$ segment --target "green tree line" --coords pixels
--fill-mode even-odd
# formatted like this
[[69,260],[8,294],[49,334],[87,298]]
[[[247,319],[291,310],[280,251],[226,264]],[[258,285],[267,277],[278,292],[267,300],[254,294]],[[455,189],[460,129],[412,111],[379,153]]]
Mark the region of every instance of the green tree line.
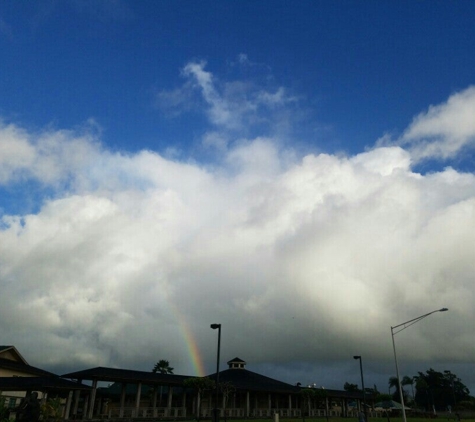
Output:
[[[408,406],[428,411],[439,410],[446,410],[450,409],[454,411],[458,410],[475,409],[475,398],[470,395],[470,391],[457,375],[448,370],[440,372],[431,368],[424,372],[419,372],[414,376],[404,376],[401,380],[401,384],[404,401]],[[365,389],[368,398],[375,402],[393,400],[400,403],[401,399],[399,390],[397,377],[394,376],[389,378],[388,385],[388,394],[381,393],[375,388],[373,389],[369,388]],[[347,391],[361,391],[356,384],[346,382],[343,388]]]

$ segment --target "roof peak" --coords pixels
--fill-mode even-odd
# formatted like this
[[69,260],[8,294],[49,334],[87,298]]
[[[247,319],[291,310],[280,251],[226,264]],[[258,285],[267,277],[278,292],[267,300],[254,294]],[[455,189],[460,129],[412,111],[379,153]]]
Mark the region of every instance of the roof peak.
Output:
[[227,362],[229,369],[244,369],[246,364],[247,363],[243,360],[237,357],[234,358]]

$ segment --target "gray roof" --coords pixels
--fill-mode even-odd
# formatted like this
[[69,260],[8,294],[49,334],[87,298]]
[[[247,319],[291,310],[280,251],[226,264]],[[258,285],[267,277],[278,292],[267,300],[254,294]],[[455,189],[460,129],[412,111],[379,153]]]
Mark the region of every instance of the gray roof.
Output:
[[0,358],[0,368],[12,370],[17,372],[21,372],[35,376],[56,377],[57,375],[47,371],[22,363],[8,359]]
[[53,391],[66,390],[68,391],[73,390],[89,390],[91,387],[75,382],[62,379],[58,376],[50,377],[52,376],[43,377],[0,377],[0,391],[48,391],[55,390]]
[[[270,378],[242,368],[243,369],[230,369],[219,372],[219,382],[228,382],[238,389],[254,391],[261,391],[289,393],[299,393],[300,388],[287,383]],[[213,381],[216,377],[216,373],[208,376]]]
[[94,368],[70,373],[62,375],[63,378],[82,380],[93,380],[115,382],[146,383],[160,385],[173,385],[182,386],[184,380],[193,377],[188,376],[169,374],[165,374],[142,371],[102,367]]

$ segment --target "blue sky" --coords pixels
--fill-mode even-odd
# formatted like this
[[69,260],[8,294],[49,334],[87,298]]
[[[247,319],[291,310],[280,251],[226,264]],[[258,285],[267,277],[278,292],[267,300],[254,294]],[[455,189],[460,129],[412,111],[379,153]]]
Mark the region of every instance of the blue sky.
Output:
[[[473,294],[475,207],[474,147],[475,143],[475,4],[467,1],[298,1],[159,1],[20,1],[0,3],[0,282],[2,289],[0,317],[9,322],[0,332],[4,341],[34,352],[37,365],[64,372],[90,366],[119,366],[143,369],[164,358],[182,374],[193,371],[176,319],[171,317],[177,309],[195,338],[206,368],[213,369],[214,338],[208,327],[211,322],[223,322],[224,359],[237,356],[286,381],[321,384],[340,389],[345,381],[359,383],[351,355],[363,355],[370,378],[367,383],[384,385],[394,373],[388,327],[446,305],[451,311],[408,330],[403,357],[408,375],[430,367],[465,372],[473,366]],[[123,331],[131,334],[126,349],[123,344]]]
[[[162,150],[171,144],[180,146],[187,155],[206,124],[198,113],[188,113],[177,119],[166,119],[156,107],[156,93],[181,85],[180,70],[191,60],[206,60],[208,70],[222,80],[266,81],[269,88],[283,86],[299,99],[298,108],[307,115],[300,126],[302,139],[312,149],[359,151],[387,132],[400,133],[415,116],[431,105],[443,102],[452,93],[467,88],[473,81],[473,51],[475,47],[473,23],[474,7],[470,2],[299,2],[298,7],[286,2],[156,2],[44,2],[37,4],[21,1],[2,5],[2,96],[0,107],[3,117],[41,128],[48,123],[60,128],[76,127],[92,117],[104,129],[103,142],[112,147],[125,150],[147,148]],[[244,53],[255,66],[244,68],[232,65]]]

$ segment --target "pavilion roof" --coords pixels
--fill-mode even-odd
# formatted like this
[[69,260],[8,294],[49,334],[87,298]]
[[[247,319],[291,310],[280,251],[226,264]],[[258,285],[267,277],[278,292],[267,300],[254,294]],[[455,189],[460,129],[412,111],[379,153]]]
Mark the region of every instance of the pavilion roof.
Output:
[[93,368],[61,375],[64,378],[82,380],[92,380],[114,382],[144,383],[161,385],[183,385],[183,380],[193,377],[188,376],[169,374],[164,374],[151,372],[132,370],[103,367]]
[[57,376],[41,376],[37,377],[0,377],[0,391],[33,391],[68,390],[66,391],[75,390],[88,390],[92,387],[83,384],[63,379]]

